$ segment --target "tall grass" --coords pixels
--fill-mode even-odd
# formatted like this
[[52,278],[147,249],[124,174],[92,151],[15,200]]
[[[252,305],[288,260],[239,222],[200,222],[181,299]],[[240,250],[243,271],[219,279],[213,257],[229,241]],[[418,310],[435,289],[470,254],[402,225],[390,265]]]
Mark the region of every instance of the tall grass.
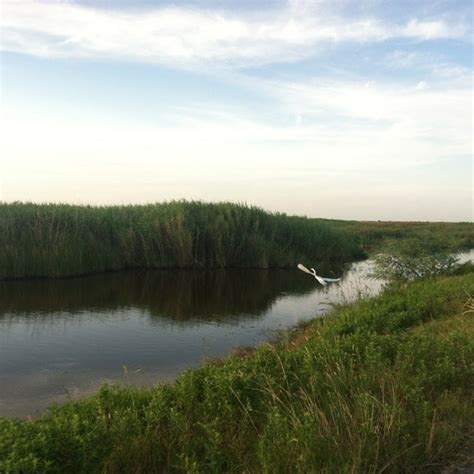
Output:
[[333,229],[330,225],[315,219],[268,213],[258,208],[228,203],[210,204],[199,202],[176,201],[168,203],[151,205],[98,207],[48,204],[0,204],[0,278],[16,278],[46,276],[53,277],[132,268],[222,268],[227,267],[264,268],[293,266],[297,261],[348,261],[363,256],[354,238],[343,231]]
[[0,418],[0,471],[5,472],[151,473],[156,472],[255,472],[400,473],[441,472],[443,468],[463,461],[472,451],[473,440],[474,324],[468,295],[474,294],[474,273],[461,276],[416,282],[391,288],[379,297],[340,308],[323,320],[315,320],[288,341],[275,346],[262,345],[250,356],[234,357],[184,373],[174,385],[162,385],[147,390],[105,387],[93,397],[52,409],[50,414],[31,422]]

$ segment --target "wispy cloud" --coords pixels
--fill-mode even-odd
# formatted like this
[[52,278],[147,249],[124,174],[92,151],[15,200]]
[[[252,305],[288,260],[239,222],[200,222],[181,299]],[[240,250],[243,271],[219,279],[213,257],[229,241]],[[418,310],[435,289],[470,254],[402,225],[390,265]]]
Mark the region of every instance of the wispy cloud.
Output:
[[319,81],[288,82],[280,81],[261,81],[258,85],[267,93],[276,98],[287,113],[299,118],[300,123],[312,123],[327,124],[328,129],[332,130],[334,141],[343,140],[347,151],[358,150],[362,156],[378,156],[386,159],[391,156],[401,164],[406,160],[431,160],[452,158],[470,155],[472,144],[472,112],[469,106],[472,100],[471,80],[469,75],[451,87],[431,85],[420,81],[408,87],[393,83],[361,82],[341,82],[333,81],[326,83]]
[[113,57],[176,65],[188,68],[207,64],[236,66],[296,60],[311,55],[327,43],[384,41],[395,38],[408,38],[421,41],[445,38],[461,38],[466,35],[466,27],[449,24],[442,20],[423,20],[413,18],[402,24],[393,24],[374,17],[346,18],[336,14],[328,14],[327,9],[310,7],[304,2],[294,2],[256,14],[185,7],[165,7],[143,10],[106,10],[81,6],[73,3],[38,0],[34,2],[7,2],[2,7],[2,50],[48,57]]
[[[283,128],[225,113],[226,121],[221,119],[222,111],[181,109],[175,113],[182,120],[171,127],[135,126],[112,127],[99,116],[80,124],[66,116],[60,121],[45,120],[14,113],[8,114],[1,128],[5,132],[2,147],[6,161],[1,165],[5,176],[5,198],[105,203],[134,202],[180,198],[218,200],[229,199],[254,203],[276,210],[331,217],[378,218],[385,215],[395,218],[468,219],[469,213],[466,202],[471,194],[467,175],[452,187],[452,179],[434,176],[432,170],[455,161],[461,151],[453,142],[421,140],[404,130],[391,127],[359,128],[350,124],[339,130],[312,123]],[[448,214],[440,212],[449,190],[451,207]],[[430,211],[423,207],[428,202]]]
[[429,52],[421,52],[414,50],[402,50],[398,49],[391,52],[384,57],[382,64],[392,70],[396,70],[419,71],[428,74],[430,78],[438,81],[449,80],[452,85],[454,81],[464,83],[472,77],[472,70],[463,65],[454,63],[439,53]]
[[199,150],[198,170],[204,165],[226,170],[244,167],[249,169],[260,164],[264,170],[271,163],[272,173],[285,172],[290,166],[293,170],[312,168],[345,174],[353,168],[366,173],[376,170],[394,170],[468,156],[472,146],[470,99],[470,87],[455,89],[436,89],[379,84],[336,83],[332,84],[254,81],[253,85],[275,99],[276,115],[286,118],[284,126],[257,116],[245,117],[222,104],[168,108],[164,113],[162,124],[112,124],[93,113],[78,124],[74,117],[63,115],[61,121],[41,119],[36,115],[9,110],[1,126],[5,133],[4,143],[12,166],[42,150],[41,160],[72,158],[107,161],[108,156],[126,161],[133,157],[133,162],[157,162],[166,166],[194,168],[189,159]]
[[[472,146],[469,88],[438,89],[400,86],[395,84],[340,82],[336,83],[265,81],[254,80],[253,86],[274,99],[276,115],[286,118],[286,126],[277,125],[272,119],[244,116],[222,103],[167,108],[162,125],[139,123],[115,123],[95,109],[79,121],[72,111],[50,116],[34,104],[24,109],[8,108],[1,124],[5,199],[70,200],[77,202],[138,202],[176,198],[248,201],[276,210],[331,217],[437,219],[466,220],[470,215],[471,185],[468,174],[468,157]],[[458,170],[454,176],[445,175],[450,169]]]

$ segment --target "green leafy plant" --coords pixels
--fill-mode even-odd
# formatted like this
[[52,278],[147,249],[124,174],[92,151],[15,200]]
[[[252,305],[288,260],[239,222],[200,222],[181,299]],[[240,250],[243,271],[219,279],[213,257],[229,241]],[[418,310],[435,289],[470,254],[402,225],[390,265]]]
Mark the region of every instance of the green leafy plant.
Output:
[[459,266],[459,256],[448,243],[442,240],[433,237],[429,239],[410,238],[401,242],[395,241],[388,245],[385,252],[375,256],[375,269],[372,275],[378,278],[390,281],[400,281],[404,282],[414,280],[452,274]]

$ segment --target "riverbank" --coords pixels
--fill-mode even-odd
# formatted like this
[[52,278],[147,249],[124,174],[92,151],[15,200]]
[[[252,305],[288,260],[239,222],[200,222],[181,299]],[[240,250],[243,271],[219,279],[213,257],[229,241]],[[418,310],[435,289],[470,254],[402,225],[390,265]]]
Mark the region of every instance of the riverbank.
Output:
[[145,389],[103,387],[95,396],[52,409],[51,413],[33,421],[0,419],[0,471],[13,472],[161,472],[165,471],[210,472],[315,472],[440,472],[444,467],[463,462],[472,447],[474,336],[473,314],[474,272],[464,275],[412,283],[404,287],[393,287],[378,297],[335,309],[332,314],[289,333],[275,345],[265,344],[256,349],[185,372],[174,384]]
[[344,231],[336,229],[321,220],[266,212],[258,208],[228,203],[209,204],[200,202],[177,201],[154,205],[96,207],[53,204],[32,204],[24,203],[0,204],[0,279],[44,277],[60,277],[126,269],[185,268],[207,269],[216,268],[293,268],[296,262],[348,262],[362,258],[364,254],[355,242],[355,238]]

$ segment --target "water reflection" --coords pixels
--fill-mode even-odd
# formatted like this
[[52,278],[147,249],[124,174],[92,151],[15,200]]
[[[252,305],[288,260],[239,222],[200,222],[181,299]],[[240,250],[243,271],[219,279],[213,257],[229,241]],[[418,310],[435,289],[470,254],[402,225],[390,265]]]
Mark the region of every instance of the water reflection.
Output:
[[179,270],[173,271],[151,271],[110,273],[63,280],[39,280],[0,282],[0,318],[6,319],[21,316],[30,318],[47,317],[57,313],[69,313],[75,315],[81,312],[107,312],[116,311],[126,308],[137,308],[146,310],[149,315],[179,321],[197,320],[218,321],[225,319],[233,320],[232,316],[246,315],[256,317],[268,311],[275,299],[282,295],[305,295],[315,290],[315,282],[310,277],[302,278],[296,271],[280,270],[227,270],[203,272]]
[[[55,402],[89,393],[105,381],[126,383],[141,386],[172,379],[185,368],[197,366],[203,358],[225,356],[236,345],[254,345],[271,336],[275,329],[282,329],[326,311],[331,303],[351,300],[361,292],[376,293],[381,283],[365,279],[367,263],[361,262],[345,273],[342,282],[324,289],[313,279],[297,270],[234,270],[207,272],[177,271],[120,272],[61,280],[12,281],[0,283],[0,415],[17,416],[33,415]],[[317,269],[324,275],[341,275],[342,269]]]

